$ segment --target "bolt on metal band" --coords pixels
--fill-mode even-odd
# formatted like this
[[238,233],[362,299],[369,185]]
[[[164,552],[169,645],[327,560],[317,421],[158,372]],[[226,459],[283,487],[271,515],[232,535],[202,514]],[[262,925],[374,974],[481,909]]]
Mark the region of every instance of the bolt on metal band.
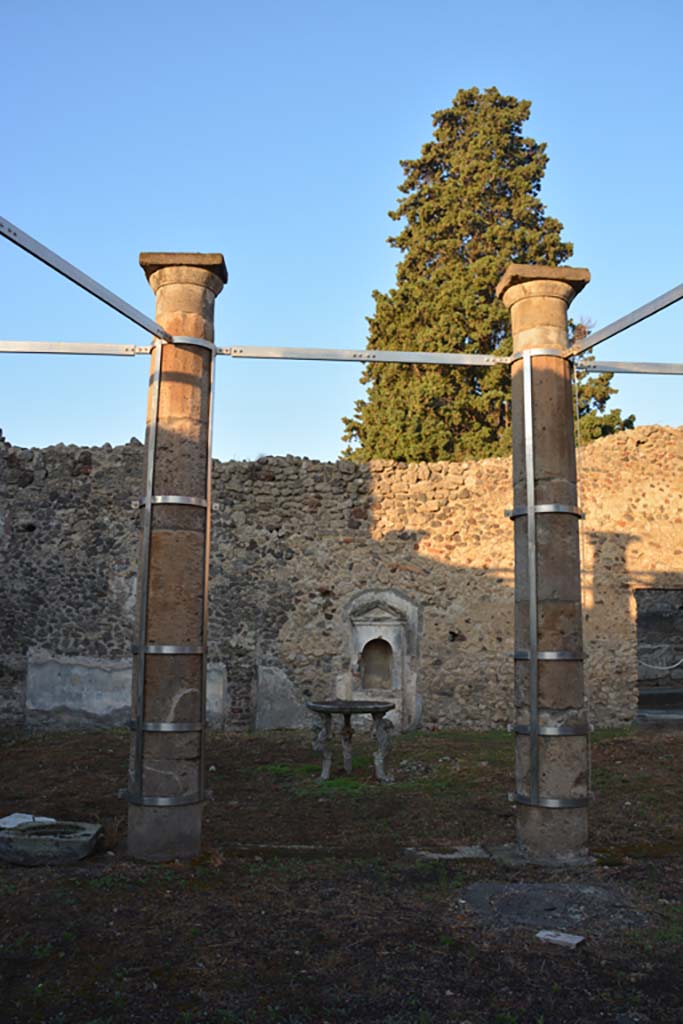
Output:
[[138,498],[138,508],[146,507],[148,503],[152,505],[179,505],[194,506],[206,508],[208,504],[206,498],[178,495],[152,495],[148,500],[145,496]]
[[180,645],[158,644],[146,644],[142,646],[134,644],[132,650],[134,654],[167,655],[201,655],[205,653],[203,645]]
[[589,800],[587,797],[575,798],[558,798],[538,797],[534,799],[516,792],[509,795],[510,802],[524,805],[555,809],[564,809],[583,808],[589,806]]
[[[540,514],[558,513],[571,515],[581,519],[585,519],[585,515],[578,506],[553,503],[547,503],[543,504],[538,504],[533,507],[533,513]],[[509,510],[505,510],[504,517],[515,519],[529,514],[528,506],[518,506]]]
[[203,727],[203,722],[152,722],[144,721],[140,722],[134,718],[129,721],[129,727],[131,730],[140,729],[145,732],[166,733],[184,733],[199,732]]
[[[537,726],[534,733],[539,736],[548,736],[552,737],[563,736],[577,736],[588,735],[589,731],[588,724],[573,726]],[[521,735],[531,735],[531,726],[523,724],[518,724],[514,726],[514,733]]]
[[135,794],[127,790],[126,798],[129,803],[140,806],[165,807],[172,807],[203,803],[205,798],[197,791],[191,794],[187,794],[182,796],[147,796]]
[[[568,651],[539,651],[535,653],[535,659],[541,661],[584,661],[583,655],[578,655]],[[521,661],[527,661],[532,660],[529,651],[525,650],[516,650],[514,653],[514,660]]]

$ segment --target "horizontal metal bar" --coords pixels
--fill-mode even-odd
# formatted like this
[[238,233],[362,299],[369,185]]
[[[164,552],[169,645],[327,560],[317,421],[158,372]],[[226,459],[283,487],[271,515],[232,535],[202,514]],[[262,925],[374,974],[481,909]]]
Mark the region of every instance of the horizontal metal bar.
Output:
[[622,362],[603,363],[586,360],[577,360],[573,363],[577,369],[591,373],[610,373],[670,375],[678,375],[683,374],[683,363]]
[[[583,519],[585,516],[577,506],[573,506],[554,503],[534,505],[534,512],[542,514],[550,513],[567,514]],[[528,515],[528,510],[527,506],[519,506],[509,510],[505,510],[505,517],[513,519]]]
[[89,355],[116,356],[134,356],[143,352],[149,353],[150,347],[141,348],[129,344],[125,345],[117,344],[84,342],[80,343],[24,341],[0,341],[0,352],[38,354]]
[[141,796],[127,791],[126,796],[129,803],[140,806],[173,807],[201,803],[205,801],[202,795],[198,792],[181,796],[172,797],[154,796]]
[[683,283],[674,288],[588,336],[577,343],[569,350],[569,355],[578,355],[653,315],[683,298]]
[[533,357],[552,357],[564,359],[569,358],[569,349],[531,348],[514,353],[512,356],[508,357],[507,362],[513,364],[526,356]]
[[235,346],[230,348],[218,348],[216,354],[244,358],[370,362],[474,366],[507,365],[509,361],[508,357],[474,354],[383,350],[348,350],[313,348],[279,348],[260,346]]
[[200,732],[203,727],[203,722],[152,722],[144,721],[140,723],[136,720],[130,720],[129,724],[129,728],[133,730],[140,728],[145,732],[166,733],[181,733]]
[[[538,726],[536,733],[540,736],[563,736],[588,735],[589,730],[587,725],[580,725],[576,726]],[[530,735],[531,729],[530,725],[514,725],[514,733],[522,735]]]
[[[142,652],[151,655],[200,655],[204,653],[204,648],[200,645],[179,645],[157,644],[147,644],[142,647]],[[134,644],[132,648],[134,654],[140,653],[139,645]]]
[[[0,352],[28,354],[122,356],[151,355],[152,346],[146,345],[82,342],[28,341],[8,340],[0,342]],[[519,353],[511,357],[495,357],[464,354],[412,353],[396,351],[373,353],[366,361],[400,363],[418,363],[448,365],[505,365],[517,361],[524,353]],[[340,350],[270,349],[257,347],[239,350],[228,348],[216,349],[217,354],[228,355],[244,358],[323,359],[361,362],[371,354],[362,350],[345,352]],[[683,375],[683,363],[621,362],[607,363],[576,359],[574,366],[582,372],[595,373],[666,375]],[[168,343],[191,345],[213,350],[213,343],[198,339],[177,336],[168,339]],[[531,355],[556,355],[566,359],[566,354],[551,350],[531,350]],[[318,352],[330,353],[322,356]]]
[[[155,495],[150,498],[150,505],[173,505],[194,506],[207,508],[207,499],[198,497],[175,495]],[[145,507],[146,501],[145,496],[138,499],[138,507]]]
[[[540,661],[583,661],[583,655],[576,655],[567,651],[537,651],[536,658]],[[514,653],[514,660],[526,661],[530,660],[529,650],[516,650]]]
[[65,277],[156,337],[171,340],[171,335],[153,320],[109,290],[11,223],[0,217],[0,234]]
[[554,809],[567,809],[588,807],[589,802],[587,797],[579,798],[551,798],[539,797],[535,800],[516,792],[510,795],[511,802],[529,806],[536,806]]

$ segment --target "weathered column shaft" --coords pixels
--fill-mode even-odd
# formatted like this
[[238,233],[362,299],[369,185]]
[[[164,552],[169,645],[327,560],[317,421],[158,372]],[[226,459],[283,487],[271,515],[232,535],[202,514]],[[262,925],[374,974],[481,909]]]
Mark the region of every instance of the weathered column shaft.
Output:
[[133,682],[133,719],[139,723],[131,747],[128,849],[133,856],[148,860],[164,860],[196,856],[200,849],[203,800],[203,753],[205,710],[207,571],[210,488],[210,448],[214,302],[228,276],[220,254],[142,253],[139,260],[156,295],[156,320],[171,334],[210,344],[179,343],[155,345],[148,396],[145,471],[146,491],[138,589],[137,630],[140,647],[136,655]]
[[571,373],[567,358],[567,307],[591,276],[583,269],[512,265],[507,270],[496,291],[510,309],[515,354],[544,349],[552,354],[521,357],[512,366],[514,528],[515,532],[515,649],[517,839],[520,850],[529,858],[551,861],[572,861],[587,854],[588,740],[584,693],[580,567]]

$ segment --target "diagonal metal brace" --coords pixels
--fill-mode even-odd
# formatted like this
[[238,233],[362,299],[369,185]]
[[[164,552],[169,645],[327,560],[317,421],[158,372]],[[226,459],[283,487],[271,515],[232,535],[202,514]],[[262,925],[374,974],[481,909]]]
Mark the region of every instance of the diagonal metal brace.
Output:
[[168,341],[172,341],[172,336],[155,321],[148,317],[125,301],[14,225],[0,216],[0,235],[38,259],[136,324],[153,335]]
[[683,298],[683,284],[679,284],[674,288],[595,332],[575,344],[569,349],[567,354],[571,356],[579,355],[587,350],[646,319]]

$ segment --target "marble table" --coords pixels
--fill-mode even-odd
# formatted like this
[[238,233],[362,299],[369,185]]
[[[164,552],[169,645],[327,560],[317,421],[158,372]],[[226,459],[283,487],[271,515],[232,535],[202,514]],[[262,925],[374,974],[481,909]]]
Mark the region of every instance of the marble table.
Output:
[[352,770],[352,744],[353,730],[351,724],[352,715],[369,714],[373,719],[372,731],[377,743],[377,748],[373,755],[375,774],[378,781],[388,783],[394,780],[385,772],[385,758],[388,751],[390,731],[393,727],[392,722],[384,717],[387,712],[395,708],[395,704],[387,702],[356,700],[332,700],[330,701],[309,701],[306,706],[319,716],[319,720],[313,727],[313,749],[322,754],[322,769],[320,779],[324,781],[329,780],[332,760],[330,741],[332,737],[332,721],[334,715],[344,716],[344,723],[341,730],[341,739],[344,771],[349,775]]

